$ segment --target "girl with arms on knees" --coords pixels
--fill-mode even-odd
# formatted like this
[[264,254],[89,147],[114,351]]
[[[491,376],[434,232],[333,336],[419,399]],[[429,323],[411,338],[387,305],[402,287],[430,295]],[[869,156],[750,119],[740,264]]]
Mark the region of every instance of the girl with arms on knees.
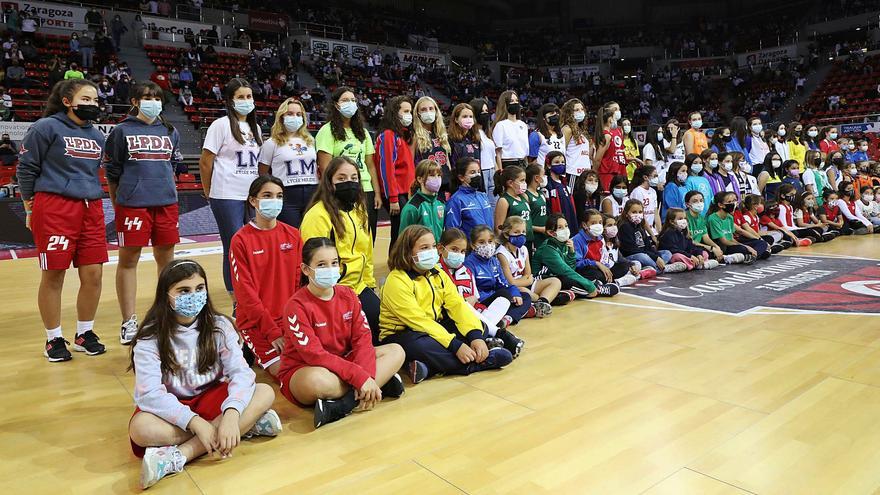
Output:
[[[564,151],[566,167],[567,183],[572,184],[584,172],[592,169],[590,142],[586,109],[583,103],[578,99],[570,99],[563,104],[561,111],[562,134],[565,147]],[[539,164],[543,165],[546,161],[540,161]]]
[[389,252],[401,228],[401,214],[409,199],[409,192],[415,176],[415,167],[411,150],[413,113],[411,100],[405,96],[398,96],[390,99],[380,124],[381,131],[376,138],[374,160],[374,165],[379,173],[383,200],[389,213],[391,225]]
[[439,200],[437,195],[440,190],[442,182],[442,171],[440,166],[432,160],[422,160],[415,169],[415,180],[410,188],[411,200],[401,209],[399,231],[403,230],[410,225],[419,224],[428,227],[438,239],[444,231],[445,205]]
[[243,436],[275,436],[283,429],[278,416],[271,408],[275,395],[269,384],[255,384],[255,375],[243,358],[234,325],[227,317],[216,312],[208,293],[207,277],[201,266],[190,260],[177,260],[169,263],[160,275],[154,301],[132,343],[130,369],[135,371],[134,400],[137,407],[128,425],[132,450],[142,461],[141,485],[145,490],[164,477],[181,472],[185,464],[205,454],[230,457]]
[[114,205],[119,253],[119,262],[116,274],[117,297],[122,315],[120,342],[125,345],[130,343],[137,331],[136,297],[137,293],[137,267],[143,247],[151,245],[159,274],[173,258],[175,244],[179,242],[177,193],[174,172],[174,163],[182,162],[183,158],[179,148],[179,133],[161,116],[163,91],[157,84],[148,81],[135,87],[131,96],[132,107],[127,118],[115,127],[108,137],[105,148],[104,161],[111,201]]
[[775,254],[792,246],[792,241],[786,240],[783,232],[776,230],[768,230],[766,226],[761,224],[762,214],[765,208],[763,199],[760,195],[754,194],[749,194],[744,197],[741,208],[738,208],[734,213],[734,223],[736,230],[740,237],[755,238],[761,238],[769,245],[771,254]]
[[[500,236],[501,242],[496,251],[495,255],[499,262],[502,271],[508,283],[518,288],[520,292],[526,294],[531,298],[535,311],[535,316],[540,318],[551,315],[552,310],[551,304],[555,301],[561,290],[561,282],[554,277],[538,279],[532,275],[529,251],[525,243],[525,235],[527,222],[520,217],[510,215],[503,223]],[[560,299],[565,303],[570,302],[570,298],[566,295]]]
[[423,96],[416,101],[414,111],[416,115],[413,119],[413,141],[412,150],[414,154],[414,164],[426,159],[432,160],[442,167],[444,181],[440,191],[440,198],[444,200],[451,191],[451,172],[450,168],[454,162],[450,162],[451,149],[448,136],[443,117],[435,100],[428,96]]
[[855,199],[855,187],[853,183],[849,182],[842,182],[839,187],[838,192],[839,199],[836,201],[836,205],[844,217],[848,226],[857,235],[870,234],[874,232],[873,225],[863,214],[862,209],[858,207],[859,200]]
[[620,242],[620,252],[630,261],[637,261],[645,268],[652,268],[658,273],[675,273],[685,271],[688,266],[681,262],[670,263],[672,253],[667,250],[657,250],[654,236],[650,232],[650,227],[644,219],[643,208],[641,201],[630,199],[625,205],[619,219],[618,237]]
[[71,262],[78,271],[80,285],[77,297],[77,328],[74,350],[91,355],[103,354],[106,349],[92,329],[101,293],[102,264],[108,261],[103,210],[101,199],[103,195],[98,174],[104,142],[103,134],[91,124],[98,116],[97,87],[87,80],[74,79],[56,83],[48,100],[43,118],[31,125],[21,144],[17,172],[28,228],[32,231],[38,254],[41,273],[37,303],[47,337],[43,353],[50,362],[68,361],[72,358],[61,330],[61,298],[64,279]]
[[236,324],[246,343],[255,357],[256,362],[274,378],[278,377],[281,356],[285,345],[284,332],[286,326],[284,308],[288,301],[299,288],[302,240],[298,229],[276,219],[283,208],[284,186],[280,178],[264,175],[254,180],[248,193],[248,205],[257,212],[253,220],[236,233],[232,240],[230,250],[230,262],[232,266],[234,293],[238,302]]
[[688,223],[685,210],[677,208],[673,208],[668,211],[659,239],[659,247],[672,253],[671,261],[679,261],[685,264],[688,270],[699,269],[712,269],[718,266],[718,262],[710,257],[709,253],[701,247],[695,245],[688,234]]
[[626,159],[623,144],[623,131],[618,127],[618,123],[621,118],[620,106],[615,102],[608,102],[598,109],[594,135],[595,153],[593,161],[599,163],[598,172],[603,193],[609,191],[611,181],[615,175],[626,175]]
[[495,121],[491,131],[491,136],[496,148],[496,152],[503,168],[513,165],[524,167],[527,165],[526,160],[529,151],[528,128],[526,123],[519,119],[519,114],[523,110],[516,91],[506,90],[499,97],[495,115]]
[[258,160],[263,140],[256,116],[252,88],[246,80],[239,78],[232,78],[227,85],[224,92],[227,115],[216,120],[208,128],[199,163],[203,191],[209,202],[218,227],[223,247],[223,276],[226,289],[232,295],[233,289],[229,261],[229,248],[232,237],[249,220],[246,201],[249,187],[258,174]]
[[613,283],[607,283],[597,284],[587,279],[576,271],[577,259],[573,242],[570,238],[568,225],[564,216],[557,214],[552,214],[548,217],[547,226],[547,238],[537,249],[531,260],[537,273],[544,274],[558,278],[561,282],[563,291],[572,291],[578,298],[592,298],[598,296],[612,297],[619,292],[619,286]]
[[443,270],[436,268],[439,257],[433,235],[425,226],[412,225],[402,232],[389,257],[390,273],[383,288],[381,319],[381,337],[383,344],[397,343],[405,350],[411,381],[417,383],[435,374],[464,375],[479,371],[502,368],[513,360],[511,353],[503,347],[488,349],[481,321],[458,291],[455,284]]
[[709,234],[713,241],[720,246],[726,255],[738,253],[744,255],[744,264],[750,264],[760,257],[764,259],[770,255],[769,247],[765,241],[759,239],[742,243],[734,238],[735,230],[733,215],[737,206],[735,193],[723,191],[716,194],[715,200],[710,208],[710,214],[707,219]]
[[314,237],[325,237],[331,239],[337,247],[345,271],[339,283],[353,289],[359,298],[373,334],[375,345],[377,340],[379,325],[379,299],[375,291],[377,285],[373,270],[373,246],[364,193],[361,188],[362,183],[357,165],[349,157],[338,157],[331,160],[323,171],[318,187],[304,218],[301,232],[303,243]]
[[378,212],[383,206],[381,195],[376,192],[380,190],[379,178],[373,157],[375,150],[373,142],[366,128],[363,115],[358,109],[358,104],[354,91],[350,88],[342,86],[332,92],[328,112],[328,122],[321,127],[316,137],[318,173],[322,178],[333,157],[347,157],[358,169],[362,193],[365,198],[364,205],[366,211],[372,242],[375,242]]
[[690,191],[685,195],[686,215],[688,222],[688,232],[696,246],[701,247],[705,250],[710,253],[713,258],[720,262],[730,263],[743,262],[743,255],[732,255],[731,257],[724,255],[723,250],[709,236],[706,216],[702,213],[705,208],[704,204],[705,202],[703,194],[697,191]]
[[[656,277],[657,273],[653,268],[648,268],[642,267],[640,262],[632,262],[625,259],[621,259],[620,252],[620,243],[618,237],[618,227],[616,217],[603,216],[604,238],[604,247],[601,262],[607,267],[611,267],[621,262],[630,264],[633,275],[638,279],[644,280]],[[620,283],[620,278],[616,282],[621,286],[626,285]]]
[[271,175],[279,178],[284,186],[284,198],[282,210],[278,216],[278,220],[295,228],[299,228],[307,206],[317,186],[318,181],[315,142],[308,130],[308,113],[301,102],[294,98],[289,98],[281,103],[275,114],[275,119],[271,129],[271,138],[265,141],[260,150],[258,171],[260,175]]
[[794,210],[793,215],[795,229],[810,229],[819,235],[815,242],[826,242],[834,239],[838,234],[829,230],[828,226],[821,221],[817,214],[817,206],[815,196],[809,190],[795,196],[792,206]]
[[384,398],[401,396],[404,392],[403,382],[396,372],[402,366],[405,356],[402,348],[396,344],[383,345],[374,348],[370,330],[357,295],[348,287],[336,284],[340,277],[340,259],[333,243],[329,238],[317,237],[308,240],[303,247],[302,272],[309,283],[291,298],[285,308],[284,337],[286,341],[281,358],[279,378],[283,395],[292,402],[305,405],[314,404],[314,428],[336,421],[351,413],[359,404],[363,410],[370,410]]
[[[576,270],[582,275],[589,279],[603,284],[613,282],[621,286],[631,285],[637,281],[641,267],[641,263],[624,260],[620,261],[618,256],[609,254],[605,238],[605,232],[603,216],[596,209],[586,210],[581,219],[581,230],[573,239],[576,257]],[[615,223],[612,239],[616,238],[617,230]]]
[[482,180],[478,161],[472,158],[463,158],[456,165],[455,175],[453,181],[454,193],[446,205],[445,218],[445,228],[458,228],[467,233],[477,225],[493,225],[493,212],[485,193],[478,191]]

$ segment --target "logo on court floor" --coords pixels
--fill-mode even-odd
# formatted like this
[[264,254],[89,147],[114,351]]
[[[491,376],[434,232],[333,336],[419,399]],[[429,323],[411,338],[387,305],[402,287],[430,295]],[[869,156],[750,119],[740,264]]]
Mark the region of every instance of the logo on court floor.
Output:
[[810,256],[775,256],[767,261],[760,261],[750,266],[742,265],[723,266],[711,271],[695,271],[659,277],[624,288],[624,293],[631,295],[695,309],[737,314],[743,314],[760,307],[832,313],[880,313],[880,260]]

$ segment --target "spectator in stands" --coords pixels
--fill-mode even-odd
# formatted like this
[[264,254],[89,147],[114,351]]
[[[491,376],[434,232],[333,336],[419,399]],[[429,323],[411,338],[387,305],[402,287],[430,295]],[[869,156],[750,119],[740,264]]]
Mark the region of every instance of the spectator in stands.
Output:
[[158,15],[159,11],[158,6],[158,1],[156,0],[149,0],[147,3],[147,8],[152,15]]
[[73,33],[70,38],[69,43],[69,51],[68,58],[71,60],[81,60],[81,52],[80,47],[79,36],[77,33]]
[[112,56],[116,53],[112,40],[105,32],[107,28],[104,28],[95,35],[95,65],[100,67]]
[[131,82],[128,74],[122,73],[119,78],[114,87],[115,98],[115,102],[123,105],[127,104],[131,88]]
[[39,26],[39,18],[35,15],[30,15],[26,12],[23,12],[21,16],[21,36],[22,40],[31,41],[35,40],[36,33]]
[[191,85],[193,82],[193,74],[188,66],[184,65],[181,70],[179,74],[179,83],[180,87],[187,85]]
[[4,67],[8,67],[10,65],[14,62],[22,63],[24,61],[24,57],[17,43],[12,43],[9,49],[5,50],[4,55]]
[[87,69],[92,66],[95,43],[88,31],[83,31],[79,38],[79,49],[81,54],[82,66]]
[[16,164],[18,157],[18,147],[15,142],[12,141],[8,133],[3,133],[0,139],[0,162],[5,166],[10,166]]
[[32,40],[24,40],[20,50],[22,56],[25,61],[32,62],[40,62],[40,56],[38,51],[31,41]]
[[222,101],[223,99],[223,95],[221,90],[220,89],[219,82],[215,81],[212,87],[211,88],[211,92],[215,98],[216,101]]
[[166,17],[170,17],[172,13],[172,7],[168,0],[160,0],[158,6],[159,15]]
[[[171,85],[169,80],[165,73],[154,71],[152,75],[150,76],[150,80],[157,84],[158,86],[162,88],[164,93],[164,97],[163,104],[166,104],[173,100],[173,94],[171,91]],[[219,98],[218,101],[222,101],[222,98]],[[219,84],[217,87],[219,88]]]
[[[136,42],[139,46],[143,46],[144,36],[144,32],[147,28],[146,23],[142,19],[140,14],[136,14],[134,19],[131,24],[131,30]],[[142,8],[141,10],[146,10]]]
[[5,85],[11,87],[22,87],[27,88],[31,87],[34,81],[25,78],[25,70],[16,59],[6,70]]
[[64,79],[65,69],[66,71],[64,64],[56,53],[52,58],[48,65],[48,71],[49,87],[54,87],[55,83]]
[[3,12],[5,20],[6,29],[11,32],[14,33],[18,32],[20,28],[20,20],[19,13],[17,9],[12,7],[14,4],[6,3],[5,7]]
[[103,25],[104,20],[102,16],[95,7],[91,7],[84,17],[84,21],[87,23],[89,31],[99,31]]
[[193,94],[188,84],[185,84],[179,93],[179,100],[184,107],[193,106]]
[[112,36],[113,44],[116,51],[119,51],[121,48],[121,39],[124,33],[128,31],[128,29],[125,24],[122,20],[120,15],[117,14],[113,19],[110,28]]
[[99,103],[102,104],[106,103],[114,97],[115,93],[114,88],[111,84],[109,79],[104,78],[98,86],[98,95]]

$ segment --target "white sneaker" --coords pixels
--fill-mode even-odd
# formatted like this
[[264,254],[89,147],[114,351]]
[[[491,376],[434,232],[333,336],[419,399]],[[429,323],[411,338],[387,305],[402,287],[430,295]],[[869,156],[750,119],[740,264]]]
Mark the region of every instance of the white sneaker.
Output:
[[673,262],[675,263],[670,263],[665,266],[664,273],[677,273],[687,271],[688,268],[686,264],[682,262]]
[[710,259],[710,260],[704,262],[703,267],[703,269],[709,270],[717,268],[719,266],[719,262],[718,261],[714,259]]
[[183,469],[186,459],[176,446],[166,446],[164,447],[151,447],[146,449],[142,463],[141,484],[143,489],[147,489],[155,484],[163,477],[181,472]]
[[282,430],[282,424],[280,419],[276,412],[272,409],[268,409],[257,421],[248,432],[243,435],[244,438],[251,438],[255,436],[263,436],[276,437]]
[[122,323],[120,331],[120,343],[123,345],[129,345],[135,337],[138,329],[137,315],[132,315],[128,320]]
[[615,280],[616,283],[621,287],[628,286],[634,284],[639,279],[631,273],[627,273],[626,275]]
[[740,253],[736,253],[731,255],[724,255],[723,257],[725,264],[742,264],[745,260],[745,256]]

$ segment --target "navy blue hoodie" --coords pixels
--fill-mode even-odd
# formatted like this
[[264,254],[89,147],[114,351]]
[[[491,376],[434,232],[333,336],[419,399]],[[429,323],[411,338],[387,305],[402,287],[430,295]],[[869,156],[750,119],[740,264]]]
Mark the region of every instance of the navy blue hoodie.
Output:
[[117,185],[116,194],[116,204],[136,208],[163,206],[177,203],[177,198],[173,162],[182,162],[182,156],[179,150],[179,135],[176,129],[170,130],[158,119],[148,124],[133,116],[129,116],[114,128],[107,139],[104,154],[104,163],[108,182]]
[[17,171],[22,198],[30,201],[36,192],[48,192],[75,199],[97,199],[102,197],[103,193],[97,171],[101,163],[102,150],[105,140],[103,134],[89,122],[83,126],[76,125],[63,111],[39,120],[31,125],[21,143]]

